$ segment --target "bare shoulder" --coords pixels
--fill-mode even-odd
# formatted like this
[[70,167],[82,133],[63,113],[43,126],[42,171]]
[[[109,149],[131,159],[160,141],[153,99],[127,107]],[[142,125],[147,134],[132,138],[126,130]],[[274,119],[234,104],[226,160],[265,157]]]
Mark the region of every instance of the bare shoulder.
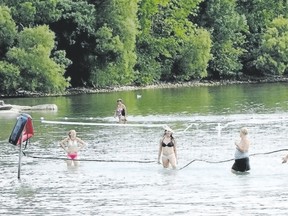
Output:
[[81,138],[77,137],[76,136],[76,140],[80,142],[84,142],[83,141]]
[[62,140],[59,142],[67,142],[69,138],[67,137]]

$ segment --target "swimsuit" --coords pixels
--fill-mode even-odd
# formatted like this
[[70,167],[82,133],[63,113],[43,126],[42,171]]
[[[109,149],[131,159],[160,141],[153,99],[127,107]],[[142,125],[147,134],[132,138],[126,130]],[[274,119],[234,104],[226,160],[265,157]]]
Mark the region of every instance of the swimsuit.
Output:
[[77,158],[78,154],[76,153],[69,153],[67,154],[68,158],[69,158],[73,160]]
[[[171,161],[172,160],[176,160],[176,157],[174,153],[173,153],[169,155],[163,155],[162,153],[162,159],[165,159]],[[167,144],[162,141],[162,147],[173,147],[174,145],[175,144],[171,141],[168,143]]]
[[68,149],[70,147],[78,147],[78,145],[77,140],[69,140],[67,145]]
[[248,152],[242,152],[238,149],[236,147],[235,154],[234,155],[235,159],[240,159],[249,157],[249,156]]
[[[67,145],[69,149],[70,148],[74,148],[79,146],[78,145],[77,140],[69,140]],[[77,152],[72,152],[74,153],[69,153],[67,154],[68,158],[72,159],[72,160],[77,158],[78,155]]]
[[174,145],[174,143],[172,142],[170,142],[167,144],[163,142],[162,143],[162,147],[173,147]]
[[249,155],[248,152],[241,152],[240,150],[236,149],[235,154],[235,161],[232,167],[233,170],[242,172],[249,171],[250,169],[249,159]]
[[248,158],[235,159],[235,161],[232,167],[233,170],[242,172],[249,171],[250,169],[249,158],[247,157]]
[[162,155],[162,159],[165,159],[170,161],[173,160],[171,159],[176,160],[175,154],[173,153],[169,155]]
[[117,116],[122,117],[120,116],[125,116],[125,109],[121,108],[118,108],[117,111]]

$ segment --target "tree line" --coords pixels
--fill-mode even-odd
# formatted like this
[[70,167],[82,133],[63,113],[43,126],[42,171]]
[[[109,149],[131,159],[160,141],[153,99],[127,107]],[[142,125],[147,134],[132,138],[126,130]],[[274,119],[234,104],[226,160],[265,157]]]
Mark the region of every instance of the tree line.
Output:
[[203,79],[238,79],[245,75],[262,76],[285,76],[288,72],[288,0],[150,0],[0,0],[0,93],[11,95],[18,90],[34,91],[48,93],[61,93],[70,87],[87,87],[100,88],[112,86],[131,85],[143,85],[154,84],[161,81],[187,81]]

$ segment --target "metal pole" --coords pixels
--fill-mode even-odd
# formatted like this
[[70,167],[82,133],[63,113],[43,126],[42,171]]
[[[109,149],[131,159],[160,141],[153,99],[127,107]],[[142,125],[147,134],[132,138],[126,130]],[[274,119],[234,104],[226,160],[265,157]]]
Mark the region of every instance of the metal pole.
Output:
[[[19,153],[18,168],[18,180],[20,180],[21,166],[22,151],[23,136],[23,130],[20,137],[21,142],[20,140]],[[26,126],[25,124],[25,126],[24,129]]]

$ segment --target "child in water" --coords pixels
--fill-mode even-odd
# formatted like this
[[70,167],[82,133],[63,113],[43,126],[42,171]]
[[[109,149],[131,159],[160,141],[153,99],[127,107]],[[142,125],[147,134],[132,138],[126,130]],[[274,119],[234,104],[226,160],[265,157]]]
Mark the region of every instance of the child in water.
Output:
[[66,161],[68,166],[73,166],[71,165],[77,166],[79,165],[79,161],[75,161],[75,159],[77,160],[78,158],[78,153],[81,149],[85,147],[86,143],[76,136],[76,131],[74,130],[70,130],[68,133],[68,137],[67,137],[60,142],[60,146],[64,149],[67,154],[67,158],[70,159]]

